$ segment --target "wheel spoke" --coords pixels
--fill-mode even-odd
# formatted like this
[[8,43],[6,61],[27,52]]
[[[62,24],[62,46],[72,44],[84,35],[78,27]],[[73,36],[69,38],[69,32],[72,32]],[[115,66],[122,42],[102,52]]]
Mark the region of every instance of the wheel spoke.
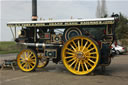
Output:
[[27,67],[27,63],[26,62],[23,66],[23,68]]
[[35,62],[30,62],[33,64],[35,64]]
[[75,57],[73,56],[68,56],[66,57],[64,58],[66,59]]
[[66,54],[74,55],[74,53],[66,52]]
[[33,56],[30,57],[30,59],[35,58],[34,54]]
[[74,58],[76,57],[73,58],[66,62],[68,62],[69,63],[77,58]]
[[87,59],[94,64],[96,63],[90,59]]
[[83,49],[83,39],[81,39],[81,46]]
[[92,65],[87,61],[85,62],[91,67],[93,67],[93,65]]
[[30,69],[30,66],[28,62],[27,65],[27,69]]
[[77,46],[74,41],[72,41],[76,48],[77,48]]
[[35,59],[31,59],[30,62],[31,63],[35,64],[36,62],[36,60]]
[[84,62],[85,67],[88,72],[88,68],[86,63]]
[[76,50],[72,44],[69,45],[73,48],[73,49],[76,53]]
[[95,49],[96,48],[92,48],[87,51],[91,51]]
[[72,50],[68,48],[65,48],[69,51],[70,51],[74,53],[75,51]]
[[25,64],[25,62],[20,62],[21,65]]
[[96,48],[92,48],[87,51],[83,53],[85,54],[95,49]]
[[29,63],[30,66],[33,67],[32,63]]
[[79,62],[77,71],[79,72],[80,68],[80,60]]
[[19,60],[23,63],[26,61],[24,60]]
[[35,59],[31,59],[31,62],[35,62]]
[[27,58],[26,53],[25,51],[24,53],[24,57]]
[[98,54],[95,52],[91,52],[93,53],[88,53],[91,54]]
[[82,52],[83,52],[88,43],[88,40],[83,47]]
[[30,51],[30,55],[29,53],[28,57],[29,59],[32,54]]
[[28,63],[31,69],[33,66],[31,62],[30,62],[28,62]]
[[87,47],[87,49],[93,44],[90,43]]
[[82,71],[84,71],[84,68],[82,60],[81,59],[81,63]]
[[78,62],[78,61],[77,59],[74,67],[74,71],[76,69]]
[[29,70],[31,68],[29,64]]
[[70,67],[78,60],[74,60],[70,65],[69,67]]
[[78,51],[80,51],[80,41],[78,39]]
[[96,57],[92,56],[86,56],[84,57],[96,59]]
[[25,58],[21,57],[20,58],[20,59],[25,60]]

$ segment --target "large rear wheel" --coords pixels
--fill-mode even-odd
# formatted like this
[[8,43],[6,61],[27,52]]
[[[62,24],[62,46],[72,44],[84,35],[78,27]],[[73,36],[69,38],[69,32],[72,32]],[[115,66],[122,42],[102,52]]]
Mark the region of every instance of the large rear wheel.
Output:
[[18,54],[17,58],[17,62],[18,66],[22,71],[29,72],[35,70],[38,64],[38,59],[36,54],[33,50],[29,49],[25,49],[23,50]]
[[98,64],[100,55],[99,54],[99,49],[95,41],[87,37],[80,36],[76,36],[78,37],[75,37],[67,41],[64,45],[62,49],[62,59],[63,63],[68,70],[74,74],[79,75],[83,75],[91,73],[96,67]]

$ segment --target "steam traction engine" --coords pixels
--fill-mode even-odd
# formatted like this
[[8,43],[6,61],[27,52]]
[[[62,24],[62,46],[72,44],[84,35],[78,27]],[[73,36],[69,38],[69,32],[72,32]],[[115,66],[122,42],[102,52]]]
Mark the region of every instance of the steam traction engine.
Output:
[[[101,66],[104,67],[110,64],[111,62],[111,45],[114,41],[115,37],[115,29],[116,19],[114,18],[110,18],[90,19],[77,19],[57,20],[50,20],[36,21],[37,18],[36,13],[36,4],[34,4],[33,11],[33,21],[14,22],[10,22],[6,25],[11,28],[15,28],[15,34],[16,32],[16,28],[21,28],[19,35],[15,40],[18,44],[22,44],[27,46],[27,49],[24,49],[18,54],[17,59],[17,63],[19,67],[22,71],[28,72],[32,71],[36,69],[36,67],[42,68],[46,66],[49,62],[49,60],[51,60],[55,63],[62,61],[65,67],[72,73],[78,75],[83,75],[88,74],[94,71],[97,66]],[[33,0],[33,3],[36,3],[35,0]]]
[[62,60],[62,61],[64,65],[68,70],[74,74],[81,75],[87,74],[91,72],[98,66],[105,66],[110,64],[111,60],[111,44],[113,43],[114,39],[115,19],[113,18],[102,18],[100,19],[77,19],[61,20],[57,20],[37,21],[17,22],[12,22],[8,23],[8,26],[12,28],[12,27],[16,28],[17,27],[22,28],[18,37],[15,41],[20,44],[26,45],[27,47],[28,48],[23,50],[18,54],[17,59],[17,63],[19,67],[22,71],[32,71],[36,69],[36,67],[44,67],[48,64],[49,60],[51,60],[55,63],[57,63]]

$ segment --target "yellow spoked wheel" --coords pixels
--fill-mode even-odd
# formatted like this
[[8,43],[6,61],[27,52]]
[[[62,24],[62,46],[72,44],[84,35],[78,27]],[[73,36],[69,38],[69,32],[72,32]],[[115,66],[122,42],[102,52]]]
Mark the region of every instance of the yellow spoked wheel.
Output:
[[38,54],[38,56],[39,62],[37,67],[39,68],[43,68],[47,66],[49,62],[49,59],[40,54]]
[[77,37],[75,37],[65,43],[62,49],[62,59],[63,63],[68,70],[74,74],[79,75],[83,75],[91,73],[96,67],[98,65],[99,59],[99,51],[98,47],[95,42],[95,41],[87,37],[79,36]]
[[33,50],[29,49],[25,49],[23,50],[18,54],[17,59],[17,63],[19,67],[22,71],[29,72],[35,70],[36,66],[37,68],[38,63],[38,59],[36,54]]

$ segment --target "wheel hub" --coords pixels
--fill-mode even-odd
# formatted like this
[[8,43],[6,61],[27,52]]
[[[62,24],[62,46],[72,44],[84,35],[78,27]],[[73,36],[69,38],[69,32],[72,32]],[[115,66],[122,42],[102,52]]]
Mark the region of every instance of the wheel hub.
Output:
[[25,62],[31,62],[31,61],[28,57],[27,59],[26,57]]
[[79,52],[78,51],[77,56],[79,59],[84,58],[83,53],[84,52]]
[[28,62],[28,58],[26,58],[25,61]]

